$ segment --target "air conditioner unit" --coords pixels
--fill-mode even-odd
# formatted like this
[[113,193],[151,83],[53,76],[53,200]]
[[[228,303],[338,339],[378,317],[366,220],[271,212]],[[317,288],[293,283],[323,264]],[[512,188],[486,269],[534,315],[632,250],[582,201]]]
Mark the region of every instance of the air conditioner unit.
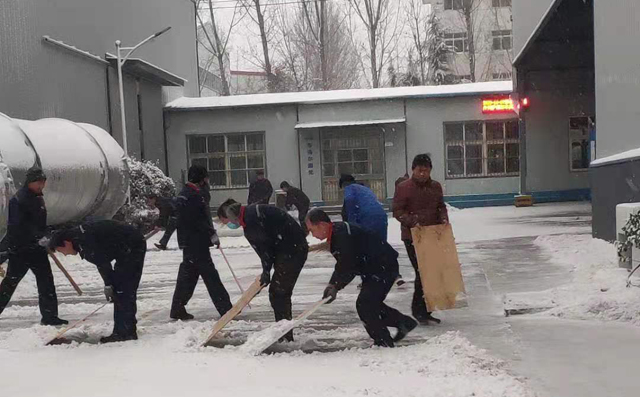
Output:
[[[626,236],[622,230],[631,215],[634,214],[640,213],[640,203],[626,203],[624,204],[620,204],[616,206],[616,229],[617,241],[622,242],[626,242]],[[623,257],[618,259],[620,267],[629,268],[627,269],[634,268],[640,263],[640,250],[634,246],[629,252],[625,253]]]

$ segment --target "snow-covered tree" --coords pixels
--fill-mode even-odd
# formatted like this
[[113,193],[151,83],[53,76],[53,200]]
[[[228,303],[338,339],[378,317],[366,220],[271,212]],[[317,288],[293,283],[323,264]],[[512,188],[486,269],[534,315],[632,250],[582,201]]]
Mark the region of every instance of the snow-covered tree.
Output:
[[449,81],[450,70],[449,59],[454,50],[445,44],[444,37],[444,32],[436,15],[432,13],[429,20],[428,49],[427,53],[428,75],[428,80],[430,84],[435,85],[447,84]]

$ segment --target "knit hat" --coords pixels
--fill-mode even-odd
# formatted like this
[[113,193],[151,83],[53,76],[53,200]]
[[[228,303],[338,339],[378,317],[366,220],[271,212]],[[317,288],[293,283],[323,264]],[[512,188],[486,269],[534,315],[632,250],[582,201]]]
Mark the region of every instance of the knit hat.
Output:
[[343,188],[343,186],[348,185],[349,185],[356,182],[355,178],[352,175],[348,174],[342,174],[339,180],[339,188]]
[[47,179],[46,175],[44,174],[43,170],[36,166],[34,166],[27,171],[26,176],[25,185],[29,185],[27,184],[38,181],[46,181]]

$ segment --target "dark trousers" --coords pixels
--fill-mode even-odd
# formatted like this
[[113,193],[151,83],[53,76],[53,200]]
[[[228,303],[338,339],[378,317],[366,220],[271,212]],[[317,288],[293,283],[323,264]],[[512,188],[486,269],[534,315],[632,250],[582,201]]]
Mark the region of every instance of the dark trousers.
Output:
[[387,327],[392,327],[397,328],[404,323],[410,322],[411,318],[388,306],[384,302],[388,293],[393,285],[397,275],[393,274],[386,277],[371,277],[363,278],[361,290],[356,302],[356,306],[358,314],[367,332],[377,346],[394,347],[394,342]]
[[14,254],[9,255],[9,262],[5,278],[0,285],[0,312],[1,314],[9,302],[18,285],[29,269],[35,276],[38,290],[39,306],[43,320],[51,319],[58,316],[58,306],[56,290],[47,252],[43,249],[39,249],[31,251]]
[[415,274],[414,291],[411,308],[412,308],[412,315],[419,320],[431,314],[426,305],[419,271],[418,262],[414,246],[412,240],[404,240],[404,242],[409,258],[414,269]]
[[[276,322],[282,320],[292,320],[292,304],[291,300],[294,287],[307,258],[308,250],[304,249],[289,253],[277,255],[274,266],[274,270],[269,289],[269,299],[274,312]],[[290,331],[285,338],[292,340],[293,333]]]
[[165,228],[164,234],[162,238],[160,239],[159,244],[165,247],[166,247],[172,235],[175,231],[177,227],[177,219],[174,217],[169,218],[169,219]]
[[223,284],[212,260],[209,247],[204,246],[202,247],[185,247],[183,251],[183,261],[180,265],[171,310],[171,316],[174,317],[178,316],[186,311],[185,307],[193,295],[199,277],[202,277],[209,294],[214,305],[221,316],[225,314],[232,306],[229,295]]
[[115,290],[116,294],[114,301],[114,324],[113,333],[125,336],[136,334],[137,330],[136,326],[137,322],[136,316],[137,310],[137,291],[141,280],[146,250],[146,246],[133,251],[128,255],[121,259],[117,259],[114,265],[113,286]]

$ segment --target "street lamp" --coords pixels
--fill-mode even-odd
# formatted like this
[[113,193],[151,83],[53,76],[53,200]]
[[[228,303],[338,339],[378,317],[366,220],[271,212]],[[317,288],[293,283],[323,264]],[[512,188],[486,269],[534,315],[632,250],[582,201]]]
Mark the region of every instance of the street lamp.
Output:
[[[123,143],[123,148],[125,156],[128,157],[128,150],[127,139],[126,124],[124,100],[123,80],[122,71],[122,67],[132,54],[132,53],[145,44],[153,40],[172,28],[168,27],[150,36],[133,47],[121,47],[121,41],[119,40],[115,41],[115,45],[117,53],[117,66],[119,90],[119,96],[121,119]],[[123,58],[121,55],[121,51],[129,51]]]

